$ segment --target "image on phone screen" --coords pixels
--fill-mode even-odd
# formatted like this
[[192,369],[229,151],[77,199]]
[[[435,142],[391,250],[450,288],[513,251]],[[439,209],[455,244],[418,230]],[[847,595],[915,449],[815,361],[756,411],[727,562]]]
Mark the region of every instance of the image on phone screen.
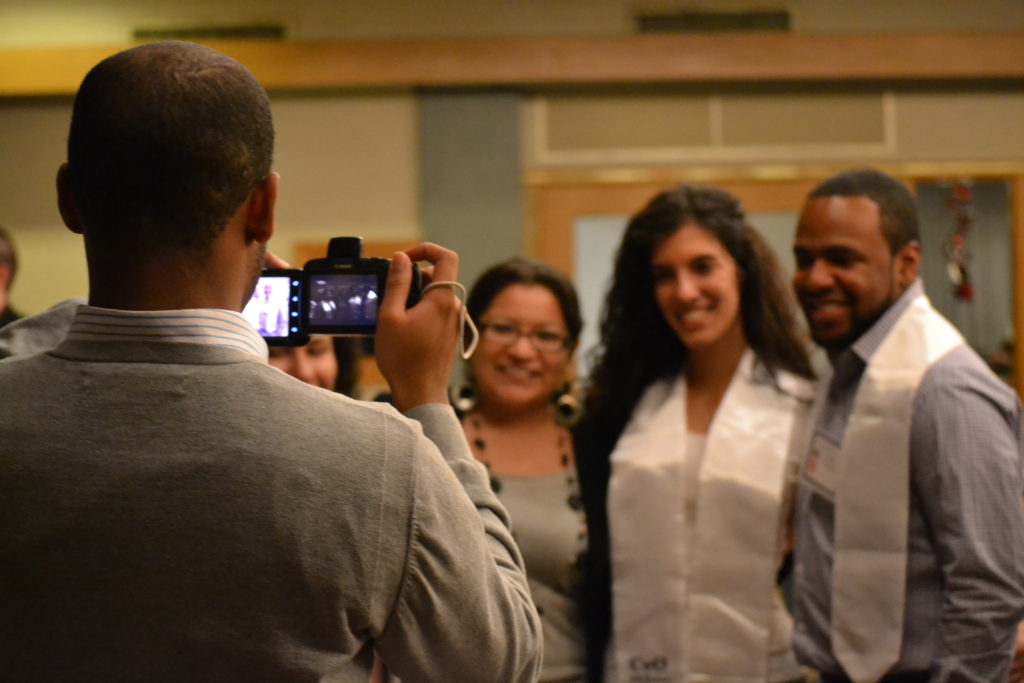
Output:
[[296,291],[297,283],[293,283],[293,277],[285,274],[273,274],[260,277],[251,297],[243,310],[243,315],[257,331],[262,336],[269,339],[288,337],[290,332],[297,332],[299,303]]
[[311,276],[309,283],[309,320],[311,327],[324,326],[372,326],[376,324],[379,304],[378,295],[378,276],[374,274],[328,274]]

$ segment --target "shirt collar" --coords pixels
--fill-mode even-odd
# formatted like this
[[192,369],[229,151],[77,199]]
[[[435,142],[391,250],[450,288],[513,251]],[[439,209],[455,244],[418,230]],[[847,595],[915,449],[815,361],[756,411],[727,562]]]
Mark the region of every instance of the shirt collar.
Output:
[[924,294],[922,282],[918,277],[879,318],[876,322],[848,347],[840,351],[831,359],[834,366],[838,365],[841,358],[852,354],[866,364],[881,345],[884,340],[913,300]]
[[266,361],[269,355],[266,342],[240,313],[221,309],[188,309],[165,311],[127,311],[83,305],[79,307],[68,333],[68,339],[95,341],[182,343],[234,348]]

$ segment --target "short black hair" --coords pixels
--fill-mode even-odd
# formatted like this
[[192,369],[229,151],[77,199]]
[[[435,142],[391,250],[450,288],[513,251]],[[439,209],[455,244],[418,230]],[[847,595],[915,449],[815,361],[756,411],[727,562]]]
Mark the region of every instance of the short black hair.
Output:
[[517,257],[501,262],[490,267],[478,278],[472,287],[467,300],[467,310],[472,319],[478,323],[494,299],[506,288],[516,284],[541,286],[550,291],[558,302],[569,336],[568,343],[570,348],[574,348],[583,326],[583,322],[576,290],[569,278],[559,270],[549,265]]
[[879,207],[881,231],[893,254],[912,241],[918,241],[920,233],[918,211],[915,198],[902,182],[875,169],[865,168],[844,172],[825,180],[810,193],[809,198],[817,198],[833,196],[854,197],[865,197],[871,199]]
[[204,253],[248,195],[270,172],[274,135],[269,99],[253,75],[234,59],[198,44],[176,41],[146,44],[117,53],[96,65],[84,79],[75,98],[68,144],[68,164],[71,186],[87,237],[124,249],[178,248]]

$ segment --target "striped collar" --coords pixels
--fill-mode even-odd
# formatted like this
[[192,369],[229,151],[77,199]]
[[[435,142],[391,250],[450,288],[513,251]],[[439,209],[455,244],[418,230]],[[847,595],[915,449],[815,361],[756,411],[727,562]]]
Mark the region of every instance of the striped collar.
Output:
[[156,342],[197,344],[232,348],[248,353],[266,361],[268,357],[268,345],[239,312],[216,309],[190,309],[166,311],[126,311],[82,305],[78,309],[68,334],[68,339],[90,341]]

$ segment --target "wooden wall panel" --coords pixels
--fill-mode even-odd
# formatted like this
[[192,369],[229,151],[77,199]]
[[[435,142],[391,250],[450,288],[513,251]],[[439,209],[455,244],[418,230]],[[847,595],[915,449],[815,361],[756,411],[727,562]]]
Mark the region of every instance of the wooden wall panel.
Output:
[[[328,42],[223,41],[206,43],[245,63],[268,89],[295,89],[384,88],[656,82],[843,81],[983,79],[1024,79],[1024,31],[983,33],[807,34],[752,33],[704,35],[669,35],[334,41]],[[9,48],[0,50],[0,96],[72,94],[88,69],[100,59],[129,45],[45,48]]]
[[1013,296],[1014,347],[1012,356],[1013,364],[1013,385],[1020,397],[1024,397],[1024,173],[1013,176],[1010,180],[1012,234]]

